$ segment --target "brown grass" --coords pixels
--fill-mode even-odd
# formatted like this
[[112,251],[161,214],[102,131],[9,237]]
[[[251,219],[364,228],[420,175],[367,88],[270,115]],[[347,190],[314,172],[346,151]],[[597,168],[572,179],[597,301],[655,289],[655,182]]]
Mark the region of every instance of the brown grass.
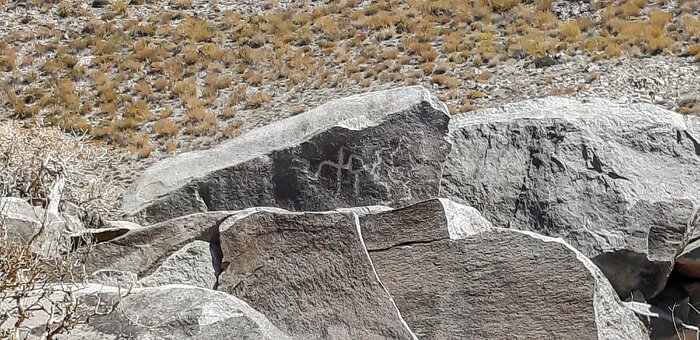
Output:
[[246,103],[247,107],[252,108],[258,108],[260,107],[271,100],[272,96],[266,92],[262,90],[261,90],[247,96],[246,99]]
[[170,119],[166,118],[162,118],[157,121],[156,122],[153,127],[155,133],[159,136],[171,136],[176,135],[179,129],[176,123]]

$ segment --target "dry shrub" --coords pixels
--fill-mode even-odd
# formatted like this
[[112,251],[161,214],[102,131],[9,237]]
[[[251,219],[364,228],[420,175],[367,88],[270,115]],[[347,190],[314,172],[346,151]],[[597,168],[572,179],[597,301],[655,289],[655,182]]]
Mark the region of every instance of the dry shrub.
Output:
[[195,18],[187,18],[183,23],[181,28],[183,32],[191,41],[198,42],[210,42],[212,38],[216,36],[216,29],[206,20]]
[[154,125],[154,131],[157,135],[162,136],[171,136],[177,134],[178,130],[177,124],[168,118],[164,118],[157,121]]
[[172,140],[167,140],[163,145],[165,149],[166,153],[171,154],[175,153],[175,152],[177,149],[177,144]]
[[561,26],[559,30],[561,37],[568,41],[576,41],[580,34],[580,29],[578,23],[574,20],[565,21]]
[[46,206],[52,203],[50,197],[56,197],[57,189],[62,199],[76,204],[88,212],[102,216],[109,216],[118,206],[119,189],[121,185],[110,175],[121,161],[121,157],[106,148],[92,144],[84,137],[67,134],[55,128],[26,128],[14,121],[0,122],[0,196],[26,197],[35,202],[39,202]]
[[251,108],[258,108],[260,107],[271,100],[272,96],[262,90],[261,90],[247,96],[246,101],[247,106]]
[[690,45],[687,49],[687,55],[692,56],[694,56],[696,61],[700,61],[700,44],[692,44],[694,45]]
[[444,75],[435,75],[431,77],[431,83],[436,84],[438,84],[447,88],[452,89],[456,88],[458,85],[458,80],[453,77],[448,76],[443,74]]
[[[76,326],[85,322],[91,317],[113,313],[119,304],[120,298],[109,301],[97,301],[97,304],[86,304],[83,296],[76,294],[84,285],[87,274],[83,265],[91,248],[92,241],[87,236],[82,238],[85,245],[68,254],[61,254],[55,249],[46,254],[33,251],[33,247],[48,229],[50,219],[47,214],[35,216],[41,223],[37,231],[28,240],[20,241],[8,234],[5,225],[5,217],[10,207],[0,203],[0,338],[9,340],[32,339],[54,340],[69,332]],[[118,294],[122,297],[128,295],[128,290],[125,290],[126,295]]]
[[10,46],[5,47],[4,55],[0,55],[0,65],[4,70],[5,71],[11,71],[15,69],[16,67],[16,59],[17,59],[15,50]]
[[[68,276],[72,268],[70,260],[73,256],[46,258],[31,251],[31,243],[21,244],[10,241],[4,231],[3,220],[0,221],[0,339],[27,339],[30,325],[42,330],[41,339],[55,339],[55,336],[69,331],[84,318],[78,311],[77,301],[70,290],[61,292],[60,286],[50,283],[61,280]],[[5,209],[0,205],[0,214]]]
[[170,5],[176,8],[184,9],[191,8],[192,6],[193,1],[191,0],[170,0]]

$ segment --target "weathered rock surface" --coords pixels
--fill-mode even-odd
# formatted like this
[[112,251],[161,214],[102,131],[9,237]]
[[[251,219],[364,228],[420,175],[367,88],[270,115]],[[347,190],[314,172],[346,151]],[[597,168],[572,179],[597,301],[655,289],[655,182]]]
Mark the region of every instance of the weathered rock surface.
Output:
[[560,239],[545,237],[528,232],[490,227],[474,209],[444,200],[431,200],[408,207],[361,218],[362,234],[365,239],[369,253],[379,277],[395,300],[402,316],[419,339],[505,339],[514,337],[528,339],[641,339],[648,338],[643,324],[629,311],[625,309],[612,288],[600,271],[591,261]]
[[64,219],[40,207],[36,207],[31,205],[25,200],[18,198],[8,197],[4,197],[0,199],[0,228],[3,229],[1,234],[6,235],[8,244],[15,243],[24,245],[32,241],[31,248],[33,252],[46,256],[53,256],[68,249],[69,245],[69,240],[66,230],[66,223]]
[[95,245],[89,253],[86,262],[86,269],[88,273],[103,269],[112,269],[136,273],[141,278],[152,273],[171,255],[196,240],[209,241],[221,222],[236,212],[222,212],[221,211],[195,214],[177,218],[153,225],[131,230],[125,234],[110,241]]
[[649,105],[633,105],[623,106],[600,100],[585,103],[561,98],[546,98],[518,103],[458,116],[450,121],[451,152],[445,164],[442,185],[442,194],[479,209],[493,225],[534,231],[551,236],[562,237],[600,266],[620,296],[625,297],[640,289],[648,299],[661,290],[697,211],[700,194],[700,132],[695,118],[687,117]]
[[377,277],[360,236],[357,215],[353,213],[330,212],[326,213],[295,213],[259,212],[238,220],[220,232],[220,242],[223,256],[222,265],[224,272],[220,275],[218,289],[239,297],[264,314],[278,327],[287,334],[303,339],[414,339],[413,335],[401,317],[391,298]]
[[[264,340],[290,339],[273,325],[261,314],[239,299],[222,292],[182,285],[170,285],[151,288],[135,288],[130,291],[99,285],[88,285],[73,290],[81,305],[80,313],[90,314],[95,310],[105,312],[118,300],[116,311],[105,315],[95,315],[90,317],[85,324],[79,324],[67,334],[61,335],[57,339],[66,340],[90,339],[99,340],[130,339],[199,339],[226,340],[233,339]],[[47,317],[45,313],[39,311],[32,315],[30,334],[40,335]],[[53,298],[58,298],[59,293],[55,293]]]
[[373,205],[404,205],[438,195],[442,163],[449,151],[449,143],[445,140],[449,117],[446,107],[422,87],[408,87],[353,96],[330,102],[306,113],[254,130],[214,149],[183,154],[162,161],[149,168],[125,194],[123,211],[137,220],[156,222],[182,215],[211,210],[235,210],[257,206],[271,206],[300,211],[330,210],[334,208]]
[[172,284],[182,284],[211,289],[215,287],[217,279],[209,242],[195,240],[171,255],[150,275],[138,281],[137,286],[150,287]]

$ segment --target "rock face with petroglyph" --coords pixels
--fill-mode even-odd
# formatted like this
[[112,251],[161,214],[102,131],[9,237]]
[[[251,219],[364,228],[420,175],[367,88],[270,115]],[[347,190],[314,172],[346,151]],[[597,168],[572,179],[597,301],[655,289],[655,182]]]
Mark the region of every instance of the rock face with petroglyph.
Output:
[[605,101],[578,102],[560,98],[538,99],[453,117],[424,88],[412,87],[350,97],[252,132],[212,150],[180,155],[152,166],[123,199],[126,215],[145,226],[115,225],[106,230],[82,230],[96,243],[86,266],[93,279],[112,285],[155,286],[180,283],[219,290],[245,300],[287,335],[302,339],[348,338],[393,339],[505,338],[517,335],[529,338],[646,339],[648,331],[620,301],[629,297],[659,305],[677,254],[680,274],[696,272],[695,243],[685,246],[697,233],[700,190],[700,121],[646,105],[617,106]]
[[211,150],[182,154],[154,165],[127,191],[123,207],[125,213],[142,221],[156,222],[190,213],[213,210],[232,210],[258,206],[272,206],[299,211],[314,211],[366,205],[404,205],[438,195],[441,167],[450,147],[445,139],[449,117],[446,107],[422,87],[409,87],[353,96],[328,103],[306,113],[252,131]]
[[622,106],[599,100],[584,103],[561,98],[546,98],[513,104],[454,117],[450,123],[451,152],[445,165],[442,186],[443,194],[475,207],[494,225],[533,231],[546,235],[561,237],[594,261],[602,270],[623,299],[638,289],[649,299],[661,291],[672,268],[675,256],[682,249],[686,232],[698,226],[696,216],[700,198],[700,132],[696,118],[684,116],[649,105]]

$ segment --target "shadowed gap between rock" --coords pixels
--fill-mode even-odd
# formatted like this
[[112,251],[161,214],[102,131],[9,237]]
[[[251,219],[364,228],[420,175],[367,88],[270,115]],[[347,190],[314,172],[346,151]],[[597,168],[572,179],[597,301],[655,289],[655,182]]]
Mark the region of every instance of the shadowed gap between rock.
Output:
[[372,249],[367,248],[369,253],[376,252],[386,251],[397,247],[409,246],[418,245],[424,245],[443,240],[450,239],[448,238],[443,238],[439,239],[426,241],[410,241],[399,243],[387,247]]
[[223,253],[220,242],[220,225],[230,217],[227,217],[216,224],[216,225],[211,232],[208,242],[209,242],[210,253],[212,258],[212,264],[215,274],[216,280],[214,285],[213,290],[217,290],[219,283],[219,277],[221,273],[225,270],[224,266],[222,262],[223,257]]

